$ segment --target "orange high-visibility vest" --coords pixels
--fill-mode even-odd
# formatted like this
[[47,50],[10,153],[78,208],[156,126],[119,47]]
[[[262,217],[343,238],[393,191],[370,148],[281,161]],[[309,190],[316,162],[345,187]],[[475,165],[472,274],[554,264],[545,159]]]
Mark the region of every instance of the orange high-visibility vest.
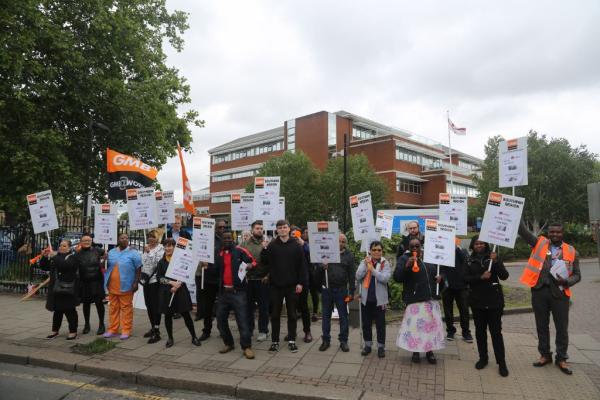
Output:
[[[520,278],[520,282],[530,287],[535,287],[539,278],[545,260],[549,249],[550,241],[543,236],[540,236],[531,254],[527,264]],[[572,264],[575,259],[575,251],[574,247],[563,242],[562,245],[562,260]],[[571,291],[569,287],[564,289],[565,294],[569,297],[571,296]],[[573,272],[571,267],[568,272],[571,276]]]

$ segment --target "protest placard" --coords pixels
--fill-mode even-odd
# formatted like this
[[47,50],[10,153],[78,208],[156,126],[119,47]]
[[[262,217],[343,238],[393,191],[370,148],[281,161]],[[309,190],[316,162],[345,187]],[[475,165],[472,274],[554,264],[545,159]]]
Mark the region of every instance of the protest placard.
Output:
[[214,219],[202,217],[193,217],[193,228],[194,254],[196,263],[203,262],[214,263],[214,246],[215,226],[216,224]]
[[338,221],[322,221],[320,222],[308,222],[308,228],[310,260],[311,263],[340,263],[339,230]]
[[195,282],[195,275],[197,264],[194,259],[194,242],[188,239],[181,237],[179,237],[176,243],[175,249],[168,266],[165,276],[171,279],[187,283],[186,284]]
[[455,225],[449,222],[444,222],[436,220],[428,219],[425,222],[425,241],[423,261],[427,263],[455,267],[455,235],[456,229]]
[[94,232],[94,242],[100,244],[106,245],[117,244],[117,233],[118,215],[116,207],[110,203],[95,205]]
[[170,224],[175,222],[174,201],[174,191],[156,191],[155,194],[158,220],[158,224]]
[[158,226],[157,210],[154,189],[150,187],[146,188],[128,189],[126,194],[127,198],[127,206],[130,229],[135,230],[151,229]]
[[480,233],[479,240],[504,247],[514,248],[516,238],[525,200],[524,198],[496,192],[490,192],[488,198]]
[[350,206],[353,228],[353,232],[355,240],[361,240],[364,238],[374,236],[375,231],[374,226],[372,203],[370,190],[356,195],[350,196]]
[[375,228],[379,230],[381,237],[385,237],[391,240],[393,225],[393,216],[385,213],[382,211],[377,211],[377,216],[376,221]]
[[254,193],[241,193],[243,194],[235,193],[231,195],[231,230],[238,231],[248,230],[254,220],[253,216],[254,212]]
[[56,229],[59,227],[52,195],[50,190],[44,191],[27,195],[27,200],[29,209],[34,232],[36,234],[50,231]]
[[275,230],[276,228],[276,222],[279,220],[283,220],[286,218],[285,215],[285,197],[279,197],[278,210],[276,216],[278,217],[274,220],[267,221],[263,221],[263,226],[265,230]]
[[264,222],[272,222],[277,220],[278,216],[278,211],[279,205],[278,201],[280,196],[280,177],[255,177],[253,212],[255,219],[260,219]]
[[456,226],[456,235],[467,235],[467,223],[468,199],[466,195],[461,195],[445,193],[439,193],[439,221],[450,222]]
[[499,187],[511,187],[528,185],[528,165],[527,142],[527,137],[520,137],[522,138],[513,139],[506,141],[500,141],[498,150],[499,152]]

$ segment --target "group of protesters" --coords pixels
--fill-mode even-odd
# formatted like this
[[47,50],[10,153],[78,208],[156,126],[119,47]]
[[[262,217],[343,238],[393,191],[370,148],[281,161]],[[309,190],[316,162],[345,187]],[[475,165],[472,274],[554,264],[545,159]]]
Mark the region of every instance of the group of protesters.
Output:
[[[199,263],[196,274],[196,316],[192,318],[192,300],[186,284],[165,276],[179,236],[192,239],[177,219],[161,244],[158,232],[150,230],[142,254],[129,246],[128,234],[119,234],[117,247],[107,252],[92,246],[92,235],[84,234],[76,251],[71,251],[71,242],[63,240],[56,253],[44,249],[39,266],[51,274],[46,308],[54,313],[50,340],[58,336],[63,315],[67,317],[69,328],[68,341],[77,338],[78,318],[76,307],[81,303],[85,320],[83,335],[90,332],[90,307],[95,304],[99,321],[97,335],[129,339],[133,325],[133,295],[141,283],[151,329],[144,335],[150,344],[161,341],[160,326],[162,314],[167,335],[166,347],[174,346],[173,318],[183,318],[193,345],[198,346],[211,336],[213,318],[216,314],[217,328],[224,345],[218,352],[226,353],[235,349],[235,341],[229,326],[229,315],[233,312],[239,333],[239,343],[245,357],[253,360],[252,339],[257,326],[257,342],[267,341],[270,320],[270,352],[280,352],[280,321],[284,303],[287,311],[287,333],[284,338],[290,352],[297,352],[296,333],[298,319],[302,319],[305,344],[313,341],[310,322],[316,322],[320,300],[322,318],[320,351],[326,351],[331,345],[331,323],[334,306],[339,316],[339,349],[344,352],[349,352],[348,302],[359,299],[363,356],[368,356],[376,345],[378,358],[385,358],[386,328],[385,315],[389,303],[388,284],[391,279],[403,284],[402,299],[406,306],[395,345],[412,353],[411,362],[419,363],[421,352],[432,365],[437,362],[434,352],[445,347],[446,341],[456,340],[453,310],[455,302],[460,315],[461,338],[468,343],[474,342],[469,327],[469,306],[472,313],[479,356],[474,368],[481,369],[488,364],[487,335],[489,331],[500,376],[508,376],[501,325],[504,303],[501,281],[508,278],[508,271],[489,245],[476,236],[472,238],[467,252],[456,243],[454,268],[437,266],[423,262],[424,239],[415,220],[407,225],[408,233],[399,245],[394,268],[384,256],[381,241],[369,242],[366,256],[356,265],[344,234],[339,235],[340,263],[310,263],[308,230],[292,226],[285,220],[277,221],[275,238],[267,240],[262,221],[254,221],[238,246],[223,220],[216,221],[214,263]],[[521,281],[530,286],[541,357],[533,366],[540,367],[552,362],[549,337],[549,314],[553,315],[556,331],[556,364],[564,374],[573,374],[567,364],[568,328],[568,309],[571,287],[581,279],[576,250],[562,241],[562,224],[551,224],[547,240],[543,235],[536,239],[522,224],[519,233],[534,248]],[[550,270],[557,261],[566,263],[570,276],[566,279],[553,277]],[[109,302],[109,325],[104,325],[104,299],[107,293]],[[202,334],[197,337],[193,319],[203,321]],[[376,327],[375,343],[372,332],[373,321]],[[240,268],[247,268],[247,275],[240,274]],[[312,311],[307,302],[311,297]],[[443,310],[446,328],[444,333]]]

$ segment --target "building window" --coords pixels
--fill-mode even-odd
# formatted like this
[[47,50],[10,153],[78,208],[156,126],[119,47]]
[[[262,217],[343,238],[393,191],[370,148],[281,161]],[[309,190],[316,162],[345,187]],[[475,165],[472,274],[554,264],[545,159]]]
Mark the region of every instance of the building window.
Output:
[[352,133],[352,137],[355,139],[368,139],[372,138],[376,136],[376,132],[374,130],[358,126],[353,126]]
[[209,207],[196,207],[195,209],[196,211],[197,216],[198,214],[202,215],[209,214]]
[[397,146],[396,149],[396,159],[402,161],[404,161],[415,164],[421,164],[421,155],[418,153],[414,151],[408,150]]
[[192,198],[193,201],[198,201],[209,200],[210,198],[210,194],[200,194],[196,195],[193,195]]
[[272,143],[263,144],[227,153],[212,156],[212,165],[217,164],[254,156],[266,153],[271,152],[279,151],[283,149],[283,141],[270,142]]
[[470,170],[475,170],[479,168],[478,166],[472,163],[467,162],[459,159],[459,164],[458,162],[459,167],[461,167]]
[[422,183],[420,182],[411,181],[406,179],[397,178],[396,183],[396,190],[399,192],[422,194]]
[[292,120],[288,120],[286,124],[287,128],[287,151],[292,152],[290,153],[295,153],[295,119],[290,119]]
[[466,195],[469,197],[474,197],[472,198],[478,197],[479,193],[477,189],[474,187],[462,184],[457,183],[453,183],[453,185],[451,185],[448,181],[447,186],[447,193],[455,194]]
[[216,196],[212,196],[211,201],[213,203],[217,203],[230,202],[230,195],[218,195]]
[[212,182],[220,182],[234,179],[238,179],[246,177],[250,177],[254,176],[258,173],[258,169],[254,169],[254,170],[245,171],[226,174],[214,176],[211,179]]
[[337,142],[336,117],[337,118],[336,114],[328,113],[328,146],[336,146]]

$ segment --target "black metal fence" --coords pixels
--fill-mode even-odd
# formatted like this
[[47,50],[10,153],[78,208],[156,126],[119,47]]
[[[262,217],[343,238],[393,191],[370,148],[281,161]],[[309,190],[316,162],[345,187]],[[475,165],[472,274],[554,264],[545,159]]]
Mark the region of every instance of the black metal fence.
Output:
[[[85,218],[69,216],[59,217],[59,228],[48,233],[34,234],[31,224],[5,225],[0,225],[0,286],[11,288],[26,288],[29,283],[43,281],[46,277],[46,273],[30,263],[30,260],[40,254],[42,250],[47,247],[49,237],[53,249],[57,249],[61,240],[66,239],[71,240],[73,246],[78,245],[82,233],[94,234],[94,217]],[[130,246],[142,251],[145,244],[145,236],[142,230],[131,231],[127,220],[118,220],[118,234],[125,232],[129,235]]]

